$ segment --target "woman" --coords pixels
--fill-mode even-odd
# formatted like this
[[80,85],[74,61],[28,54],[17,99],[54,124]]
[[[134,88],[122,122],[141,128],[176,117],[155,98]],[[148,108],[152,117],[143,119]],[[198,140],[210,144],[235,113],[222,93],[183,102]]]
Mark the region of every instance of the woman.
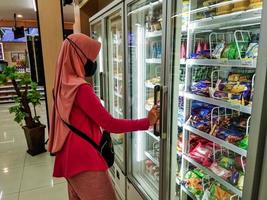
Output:
[[68,183],[69,200],[115,200],[116,198],[108,172],[108,167],[105,161],[98,151],[89,143],[71,131],[64,125],[63,120],[85,133],[99,145],[101,138],[101,128],[113,133],[121,133],[142,130],[146,130],[157,122],[158,114],[156,108],[152,108],[147,118],[136,120],[115,119],[109,114],[101,104],[100,101],[93,91],[93,87],[85,81],[85,76],[92,76],[96,70],[96,65],[95,61],[101,47],[100,43],[83,34],[71,34],[63,43],[58,60],[53,95],[54,93],[54,100],[50,126],[49,141],[49,151],[56,154],[53,176],[58,177],[65,177]]

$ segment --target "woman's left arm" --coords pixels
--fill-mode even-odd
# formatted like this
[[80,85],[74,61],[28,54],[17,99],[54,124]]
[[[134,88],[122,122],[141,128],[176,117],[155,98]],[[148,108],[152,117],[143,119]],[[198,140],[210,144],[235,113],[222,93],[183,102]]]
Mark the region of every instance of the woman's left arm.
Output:
[[142,130],[147,130],[149,127],[149,122],[148,118],[139,119],[131,120],[114,118],[102,105],[99,99],[96,95],[93,90],[89,85],[85,84],[79,87],[76,97],[76,102],[77,104],[83,111],[84,112],[101,127],[106,130],[113,133],[119,133],[135,131]]

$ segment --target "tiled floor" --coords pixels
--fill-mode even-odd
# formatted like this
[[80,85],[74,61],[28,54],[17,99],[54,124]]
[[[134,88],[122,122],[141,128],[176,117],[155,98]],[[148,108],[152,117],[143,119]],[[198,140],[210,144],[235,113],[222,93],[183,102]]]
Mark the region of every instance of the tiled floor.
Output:
[[[2,105],[0,103],[0,200],[64,200],[68,199],[66,187],[66,181],[63,179],[58,179],[52,178],[53,158],[47,153],[46,153],[33,157],[26,153],[26,143],[23,131],[13,120],[13,116],[9,114],[8,109],[10,105],[6,104]],[[46,123],[45,108],[43,104],[42,106],[38,108],[38,112],[41,113],[41,121]]]

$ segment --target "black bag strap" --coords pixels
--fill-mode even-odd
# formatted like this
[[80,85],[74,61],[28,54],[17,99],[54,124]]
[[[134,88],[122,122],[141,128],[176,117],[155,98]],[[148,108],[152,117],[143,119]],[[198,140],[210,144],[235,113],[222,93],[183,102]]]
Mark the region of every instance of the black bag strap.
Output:
[[79,136],[91,144],[95,149],[101,153],[101,151],[99,145],[98,145],[89,137],[83,132],[69,124],[62,119],[61,119],[66,126],[73,132],[77,135]]
[[71,125],[61,118],[60,114],[58,110],[56,100],[55,102],[55,97],[54,90],[52,91],[53,95],[53,98],[56,109],[61,120],[65,125],[66,126],[74,133],[79,136],[83,139],[90,143],[95,149],[101,153],[101,147],[95,143],[92,139],[83,132]]

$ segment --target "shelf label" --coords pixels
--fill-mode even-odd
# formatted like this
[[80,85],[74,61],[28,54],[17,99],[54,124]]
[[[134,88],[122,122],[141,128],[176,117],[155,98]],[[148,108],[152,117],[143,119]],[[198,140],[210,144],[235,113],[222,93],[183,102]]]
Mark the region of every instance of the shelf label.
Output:
[[242,60],[241,62],[241,66],[250,67],[255,67],[253,65],[253,61],[251,60]]

